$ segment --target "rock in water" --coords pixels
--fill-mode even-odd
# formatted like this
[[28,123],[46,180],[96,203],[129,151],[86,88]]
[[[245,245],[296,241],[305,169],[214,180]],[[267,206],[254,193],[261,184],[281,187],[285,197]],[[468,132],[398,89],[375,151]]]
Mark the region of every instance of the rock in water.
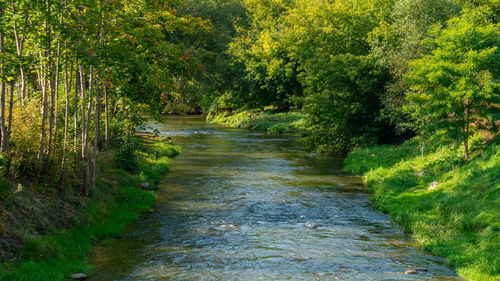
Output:
[[433,181],[435,182],[432,182],[428,189],[428,190],[432,190],[436,188],[437,187],[439,183],[437,181]]
[[74,280],[83,280],[87,279],[87,275],[83,273],[76,273],[72,275],[71,276],[70,278]]
[[407,270],[403,273],[406,274],[416,274],[419,273],[415,270]]
[[417,270],[415,271],[420,272],[426,272],[429,270],[426,268],[420,267],[415,269]]

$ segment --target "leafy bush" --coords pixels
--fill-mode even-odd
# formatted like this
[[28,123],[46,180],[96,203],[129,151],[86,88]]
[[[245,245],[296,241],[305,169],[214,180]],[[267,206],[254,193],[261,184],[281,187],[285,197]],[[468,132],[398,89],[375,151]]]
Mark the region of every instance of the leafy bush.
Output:
[[139,168],[138,159],[134,152],[138,149],[138,144],[136,140],[131,139],[122,145],[120,149],[115,154],[115,165],[116,167],[127,171],[132,173],[136,173]]

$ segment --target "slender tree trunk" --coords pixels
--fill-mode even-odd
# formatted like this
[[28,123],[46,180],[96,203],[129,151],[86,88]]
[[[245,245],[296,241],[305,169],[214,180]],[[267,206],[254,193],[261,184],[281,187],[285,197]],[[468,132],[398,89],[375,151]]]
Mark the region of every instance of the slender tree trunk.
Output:
[[[23,53],[23,49],[24,43],[26,36],[26,30],[28,25],[29,15],[29,7],[27,4],[24,13],[24,19],[23,32],[20,38],[17,28],[16,18],[16,14],[15,1],[13,0],[11,2],[12,9],[13,23],[13,29],[16,46],[17,53],[18,57],[21,57]],[[20,88],[17,93],[19,101],[23,104],[26,97],[26,81],[24,69],[22,65],[20,68]]]
[[5,151],[8,152],[9,150],[10,137],[12,132],[12,126],[13,112],[14,96],[15,86],[17,78],[17,74],[16,72],[16,76],[14,79],[11,83],[11,88],[9,102],[9,113],[8,120],[7,137],[6,144],[7,146]]
[[[6,145],[7,129],[5,125],[5,107],[6,83],[3,79],[0,84],[0,135],[1,133],[0,142],[0,152],[3,153],[6,151]],[[0,25],[0,54],[3,54],[5,52],[4,45],[4,32],[3,27],[4,26]],[[4,70],[3,61],[0,61],[0,76],[3,76]],[[0,17],[3,17],[3,7],[0,7]]]
[[91,113],[93,108],[94,76],[94,67],[91,65],[89,69],[89,81],[90,83],[89,88],[87,110],[85,119],[86,123],[85,128],[85,147],[84,145],[85,153],[84,161],[85,171],[85,179],[86,184],[85,195],[89,195],[89,193],[92,183],[91,171],[92,167],[91,159],[89,159],[89,140]]
[[465,160],[468,161],[469,159],[469,143],[470,125],[470,102],[469,100],[466,110],[466,124],[464,132],[464,142]]
[[[67,149],[69,122],[70,94],[72,85],[73,65],[73,59],[71,62],[70,71],[68,74],[68,55],[66,55],[65,63],[64,76],[65,99],[65,112],[64,123],[63,144],[63,148],[62,165],[64,165],[65,164]],[[77,109],[75,106],[75,110]]]
[[80,63],[80,82],[81,94],[80,98],[82,102],[81,107],[81,158],[84,164],[83,183],[83,192],[86,196],[88,193],[88,180],[89,169],[88,164],[87,141],[86,115],[85,100],[86,102],[85,91],[85,84],[84,69],[82,63]]
[[96,75],[96,83],[95,87],[96,87],[95,101],[94,124],[94,140],[93,144],[92,165],[92,173],[91,188],[95,190],[96,172],[97,167],[96,160],[98,149],[98,145],[100,141],[100,106],[100,96],[99,77],[100,76]]
[[[47,83],[46,78],[45,67],[43,66],[43,62],[41,62],[39,77],[39,81],[41,89],[42,89],[41,106],[41,125],[40,142],[37,157],[40,161],[42,161],[45,147],[46,131],[47,109],[48,106],[47,101]],[[40,53],[40,57],[42,56]]]
[[79,157],[78,152],[77,154],[78,148],[78,137],[79,133],[78,128],[79,118],[78,120],[79,103],[80,75],[81,77],[80,72],[78,66],[78,61],[76,60],[75,81],[75,86],[74,107],[74,146],[73,150],[74,150],[76,156]]
[[109,113],[108,94],[108,90],[106,86],[104,89],[104,90],[105,116],[105,150],[108,151],[109,145]]

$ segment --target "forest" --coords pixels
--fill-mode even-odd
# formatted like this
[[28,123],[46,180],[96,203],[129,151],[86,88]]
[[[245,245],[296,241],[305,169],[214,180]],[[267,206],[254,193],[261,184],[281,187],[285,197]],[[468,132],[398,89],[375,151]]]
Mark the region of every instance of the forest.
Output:
[[[500,121],[500,2],[495,0],[273,0],[0,0],[0,263],[0,280],[34,280],[25,272],[53,266],[61,259],[72,255],[75,263],[67,268],[56,267],[59,273],[88,267],[83,260],[89,250],[91,237],[106,237],[120,233],[126,223],[137,217],[137,210],[147,210],[154,200],[149,192],[130,188],[109,191],[111,185],[127,185],[124,177],[135,184],[158,181],[180,149],[168,139],[137,134],[149,117],[159,120],[170,114],[204,114],[209,122],[273,133],[297,134],[306,149],[322,154],[347,156],[345,170],[364,176],[365,183],[374,190],[374,201],[378,208],[390,214],[401,227],[458,269],[459,274],[473,280],[498,280],[500,273],[500,185],[500,145],[498,135]],[[34,252],[43,250],[50,241],[37,238],[55,228],[72,228],[91,224],[80,253],[45,248],[49,258],[30,259]],[[104,213],[120,209],[123,192],[139,198],[132,212],[116,218],[116,228],[100,233],[103,225],[98,224]],[[398,200],[428,186],[437,177],[447,188],[442,195],[417,200],[411,198],[400,204]],[[59,276],[51,268],[42,276]],[[462,200],[472,200],[469,207],[459,204]],[[55,231],[54,237],[74,235]],[[436,232],[435,225],[446,225],[446,229]]]

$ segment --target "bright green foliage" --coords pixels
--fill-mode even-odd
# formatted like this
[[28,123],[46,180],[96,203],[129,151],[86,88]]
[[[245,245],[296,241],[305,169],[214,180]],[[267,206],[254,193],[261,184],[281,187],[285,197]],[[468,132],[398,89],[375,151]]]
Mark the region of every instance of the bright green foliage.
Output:
[[313,92],[306,97],[303,109],[307,116],[306,134],[308,142],[320,152],[337,152],[348,151],[355,147],[376,143],[382,128],[377,119],[380,106],[379,97],[383,89],[383,79],[385,75],[384,71],[377,68],[373,61],[368,57],[347,55],[331,56],[330,61],[323,59],[315,65],[316,71],[314,85],[309,90]]
[[[358,174],[363,174],[365,181],[374,191],[373,199],[379,209],[390,214],[403,230],[410,233],[428,249],[442,256],[457,269],[458,273],[469,280],[500,280],[500,258],[498,251],[500,243],[500,145],[496,143],[483,150],[479,150],[474,154],[469,162],[465,162],[461,156],[463,152],[455,145],[440,146],[436,144],[433,148],[429,148],[428,153],[422,155],[417,141],[411,141],[399,146],[386,146],[370,147],[352,152],[345,161],[345,169]],[[434,180],[439,183],[436,189],[426,190]]]
[[383,109],[381,116],[391,122],[401,132],[415,129],[415,126],[408,114],[402,111],[402,106],[406,104],[405,95],[408,86],[403,79],[403,75],[408,71],[410,61],[430,53],[431,49],[420,42],[429,36],[429,31],[436,25],[444,24],[450,17],[458,15],[460,8],[456,0],[396,0],[393,7],[388,11],[388,15],[380,18],[380,25],[371,32],[369,38],[372,53],[377,59],[379,63],[387,69],[390,74],[390,78],[384,94],[381,98]]
[[494,134],[498,129],[495,122],[500,120],[500,82],[500,24],[487,20],[486,13],[482,8],[470,11],[465,11],[462,16],[448,21],[447,28],[437,29],[434,33],[435,39],[429,41],[436,47],[431,54],[413,62],[407,77],[411,90],[407,95],[409,103],[406,108],[425,130],[434,131],[440,129],[448,130],[450,138],[464,142],[465,155],[468,159],[468,138],[474,132],[485,128]]
[[301,94],[301,86],[297,80],[297,63],[290,59],[286,44],[283,40],[286,14],[293,5],[293,1],[285,0],[266,1],[262,0],[248,0],[243,2],[249,14],[250,25],[247,29],[240,28],[238,37],[231,42],[229,50],[236,62],[242,64],[246,75],[245,80],[250,82],[248,87],[240,89],[247,92],[236,93],[238,103],[244,103],[237,105],[252,108],[273,105],[281,109],[287,109],[290,105],[289,98]]

